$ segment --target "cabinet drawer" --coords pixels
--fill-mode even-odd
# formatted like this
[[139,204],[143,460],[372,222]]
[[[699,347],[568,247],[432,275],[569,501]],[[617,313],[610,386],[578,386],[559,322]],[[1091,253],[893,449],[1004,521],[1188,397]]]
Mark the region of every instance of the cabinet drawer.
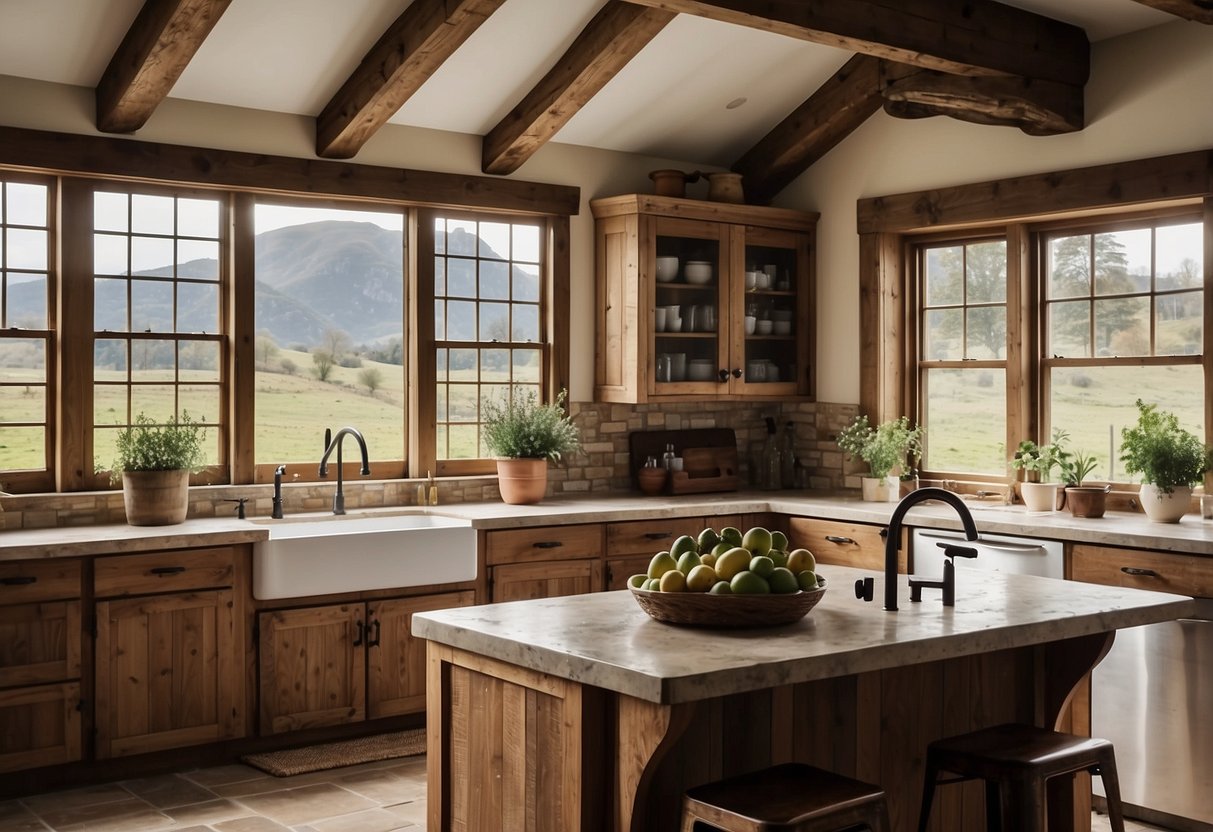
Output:
[[1071,550],[1072,576],[1074,580],[1106,585],[1151,590],[1203,597],[1213,597],[1213,558],[1138,550],[1109,548],[1076,543]]
[[[790,518],[789,523],[789,547],[794,548],[805,548],[811,551],[819,563],[841,565],[880,570],[884,567],[885,527],[880,526],[807,518]],[[906,572],[907,557],[904,532],[899,556],[899,571]]]
[[647,554],[652,555],[663,550],[668,550],[678,537],[685,534],[696,537],[705,525],[702,516],[653,520],[614,523],[607,525],[606,536],[607,555],[612,557],[619,556]]
[[231,586],[233,582],[233,552],[229,546],[168,552],[96,558],[95,566],[95,595],[101,597],[173,592],[188,590]]
[[27,603],[63,599],[80,598],[82,589],[81,580],[81,562],[75,559],[67,560],[17,561],[0,563],[0,605]]
[[0,772],[9,772],[75,761],[82,759],[81,699],[79,682],[71,682],[62,684],[0,691]]
[[487,532],[487,565],[599,557],[602,553],[602,526],[598,524],[541,527]]

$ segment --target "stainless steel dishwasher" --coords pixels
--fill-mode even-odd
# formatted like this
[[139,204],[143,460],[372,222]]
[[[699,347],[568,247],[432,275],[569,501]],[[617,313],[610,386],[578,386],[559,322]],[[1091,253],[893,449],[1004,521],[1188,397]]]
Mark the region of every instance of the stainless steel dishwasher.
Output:
[[[1183,832],[1213,832],[1213,599],[1199,599],[1198,617],[1120,630],[1107,657],[1095,668],[1092,678],[1092,735],[1110,739],[1115,746],[1122,799],[1127,815]],[[1095,793],[1103,796],[1102,784],[1095,779]]]

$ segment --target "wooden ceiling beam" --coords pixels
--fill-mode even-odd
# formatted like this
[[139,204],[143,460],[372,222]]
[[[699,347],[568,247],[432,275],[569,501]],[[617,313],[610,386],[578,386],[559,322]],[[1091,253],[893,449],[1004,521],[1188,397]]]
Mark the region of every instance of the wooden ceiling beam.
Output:
[[414,0],[381,37],[317,117],[317,155],[330,158],[351,158],[378,131],[423,84],[505,0]]
[[1084,97],[1082,87],[1028,78],[966,76],[951,75],[883,61],[880,87],[886,113],[901,118],[918,118],[942,115],[973,123],[1017,127],[1029,135],[1052,135],[1078,131],[1084,128]]
[[631,4],[620,0],[608,0],[552,68],[509,114],[484,137],[482,167],[483,173],[503,175],[513,173],[553,136],[676,16],[673,12]]
[[881,59],[865,55],[854,55],[808,99],[750,149],[732,166],[732,170],[743,175],[743,188],[748,202],[764,204],[865,121],[881,107],[880,80]]
[[640,4],[764,30],[911,65],[962,75],[1005,75],[1043,79],[1082,87],[1089,75],[1089,41],[1081,28],[990,0],[942,3],[937,0],[849,0],[843,3],[826,0],[628,0]]
[[1213,26],[1213,0],[1136,0],[1136,2],[1185,19]]
[[111,133],[131,133],[143,126],[159,104],[164,99],[232,0],[147,0],[112,57],[95,90],[97,130]]

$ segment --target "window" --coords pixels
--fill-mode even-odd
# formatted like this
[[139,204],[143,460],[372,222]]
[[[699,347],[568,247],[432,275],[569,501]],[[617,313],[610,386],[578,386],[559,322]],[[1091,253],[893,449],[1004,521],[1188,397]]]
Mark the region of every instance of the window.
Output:
[[103,465],[113,458],[116,435],[142,413],[161,424],[185,415],[207,426],[206,464],[219,467],[225,460],[223,295],[225,205],[221,197],[160,192],[139,192],[100,186],[93,193],[92,219],[93,287],[93,328],[92,449],[94,458]]
[[550,351],[545,317],[543,240],[545,227],[542,222],[447,215],[433,216],[433,309],[435,458],[440,473],[481,471],[485,465],[459,465],[452,462],[488,458],[480,430],[484,402],[534,390],[542,399]]
[[920,303],[919,385],[922,411],[921,422],[925,426],[923,470],[974,473],[998,473],[1004,466],[1007,398],[1006,379],[1008,300],[1006,241],[1001,239],[930,244],[919,249]]
[[49,486],[52,449],[50,418],[52,403],[50,380],[52,333],[50,309],[52,228],[50,187],[43,181],[6,178],[0,179],[0,469],[6,482],[25,479]]
[[1118,458],[1121,428],[1135,423],[1137,397],[1174,412],[1185,426],[1201,435],[1204,419],[1204,379],[1201,358],[1203,338],[1203,228],[1199,222],[1169,220],[1048,232],[1042,238],[1045,274],[1043,312],[1045,339],[1043,369],[1049,425],[1068,431],[1073,446],[1095,456],[1099,463],[1091,479],[1125,480]]
[[[383,465],[375,470],[378,476],[404,476],[406,420],[404,295],[405,291],[404,210],[378,211],[314,205],[289,205],[258,201],[255,211],[255,458],[257,465],[274,466],[285,463],[316,463],[322,454],[325,429],[353,425],[365,436],[370,457]],[[315,467],[294,467],[292,475],[315,478]]]

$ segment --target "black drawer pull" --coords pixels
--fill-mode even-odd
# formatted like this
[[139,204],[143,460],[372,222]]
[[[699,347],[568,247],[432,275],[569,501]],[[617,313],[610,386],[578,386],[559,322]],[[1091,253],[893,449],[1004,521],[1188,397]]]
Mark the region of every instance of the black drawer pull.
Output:
[[155,567],[150,570],[150,574],[162,576],[183,573],[187,568],[183,566],[166,566],[164,567]]
[[832,535],[828,535],[824,538],[829,542],[840,544],[855,544],[856,541],[848,537]]
[[673,536],[673,532],[663,531],[658,532],[651,532],[645,533],[644,538],[652,540],[658,540],[668,538]]
[[1125,566],[1121,567],[1121,571],[1126,574],[1135,576],[1152,577],[1156,578],[1161,576],[1153,570],[1144,568]]
[[0,584],[7,586],[20,586],[33,584],[37,582],[37,577],[33,576],[13,576],[0,578]]
[[357,635],[355,639],[352,643],[352,646],[362,646],[366,632],[365,623],[360,620],[356,622]]
[[559,541],[540,541],[533,544],[533,548],[544,549],[549,549],[562,547],[563,543]]

